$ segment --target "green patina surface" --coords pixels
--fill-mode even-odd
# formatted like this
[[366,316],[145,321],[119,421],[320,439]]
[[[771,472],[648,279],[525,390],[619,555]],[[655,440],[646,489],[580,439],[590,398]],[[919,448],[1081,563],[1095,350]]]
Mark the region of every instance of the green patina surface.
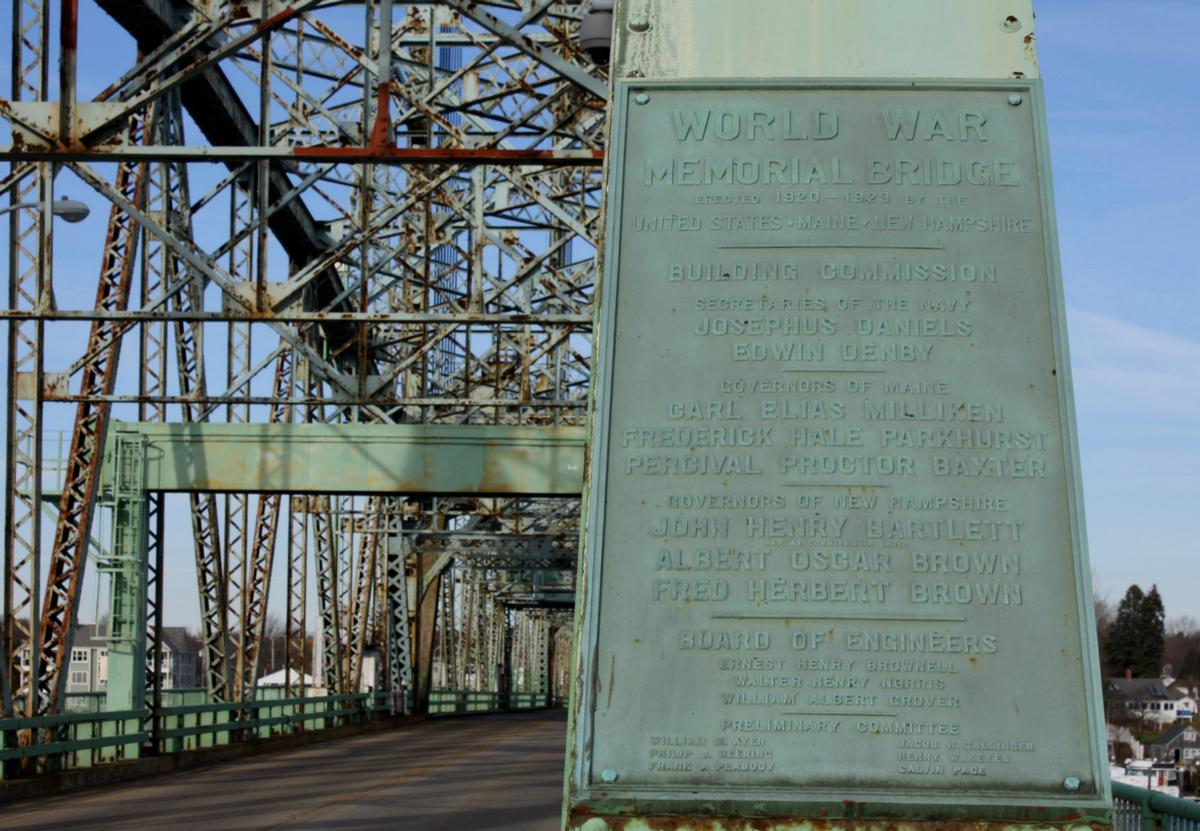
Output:
[[[179,424],[122,423],[114,426],[106,448],[106,461],[111,459],[118,435],[131,432],[146,437],[145,489],[153,491],[239,491],[305,493],[454,493],[557,496],[578,495],[582,488],[584,434],[580,428],[462,425],[296,424]],[[105,485],[112,485],[113,465],[105,464]]]
[[262,425],[121,423],[114,426],[106,444],[102,483],[114,509],[112,554],[101,568],[111,574],[108,709],[138,709],[146,702],[142,681],[146,650],[147,560],[146,494],[153,491],[226,492],[449,494],[571,496],[581,493],[584,464],[584,431],[578,428],[546,427],[343,424],[266,424]]
[[1112,815],[1103,744],[1072,406],[1040,87],[1037,82],[625,82],[616,86],[587,531],[580,655],[568,797],[570,827],[655,828],[817,828],[828,819],[872,828],[876,820],[965,823],[1106,824]]

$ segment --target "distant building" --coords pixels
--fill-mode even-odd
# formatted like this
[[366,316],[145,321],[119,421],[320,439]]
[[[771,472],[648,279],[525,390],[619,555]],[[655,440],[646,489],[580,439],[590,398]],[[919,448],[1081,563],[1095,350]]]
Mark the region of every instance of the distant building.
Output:
[[[101,692],[106,690],[108,675],[108,646],[106,633],[94,624],[83,624],[76,627],[68,669],[66,690],[67,694],[76,693]],[[162,627],[162,654],[159,668],[163,689],[194,688],[197,684],[196,668],[197,654],[188,637],[185,627]]]
[[[255,685],[262,687],[281,686],[285,685],[289,677],[285,669],[280,669],[276,671],[258,678]],[[290,675],[290,679],[293,684],[300,684],[302,680],[304,686],[311,688],[316,686],[315,679],[310,675],[306,673],[301,673],[296,670],[291,670]]]
[[1117,703],[1122,703],[1128,714],[1145,722],[1153,722],[1159,725],[1173,724],[1176,720],[1189,720],[1197,714],[1197,706],[1195,698],[1183,690],[1169,685],[1159,678],[1110,678],[1105,680],[1105,687],[1108,698]]
[[70,660],[67,669],[66,690],[68,694],[77,693],[100,692],[106,690],[107,678],[107,642],[105,637],[98,632],[96,624],[84,624],[76,627],[72,641]]
[[1181,764],[1200,764],[1200,731],[1189,722],[1181,722],[1171,727],[1151,743],[1149,750],[1150,756],[1160,761],[1176,761],[1176,753]]
[[160,665],[164,689],[196,688],[199,684],[197,672],[198,653],[188,636],[185,627],[164,627],[162,631],[162,659]]

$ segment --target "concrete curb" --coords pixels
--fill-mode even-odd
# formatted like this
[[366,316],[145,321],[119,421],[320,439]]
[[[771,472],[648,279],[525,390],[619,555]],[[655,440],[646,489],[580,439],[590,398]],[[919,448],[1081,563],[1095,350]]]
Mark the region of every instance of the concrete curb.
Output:
[[34,799],[92,787],[142,779],[166,773],[286,750],[337,739],[398,728],[424,721],[424,716],[398,716],[381,718],[361,723],[284,735],[247,742],[200,749],[59,772],[27,779],[0,781],[0,804],[7,804],[21,800]]

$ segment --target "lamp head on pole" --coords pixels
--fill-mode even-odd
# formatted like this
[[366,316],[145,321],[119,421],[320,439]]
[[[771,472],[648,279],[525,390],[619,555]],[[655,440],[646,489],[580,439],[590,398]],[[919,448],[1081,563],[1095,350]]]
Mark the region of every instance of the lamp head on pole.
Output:
[[580,24],[579,35],[580,45],[597,65],[604,66],[609,63],[613,32],[613,0],[590,0]]
[[90,212],[89,207],[84,203],[80,201],[69,199],[65,196],[60,199],[53,202],[52,207],[52,213],[70,223],[76,223],[86,219]]

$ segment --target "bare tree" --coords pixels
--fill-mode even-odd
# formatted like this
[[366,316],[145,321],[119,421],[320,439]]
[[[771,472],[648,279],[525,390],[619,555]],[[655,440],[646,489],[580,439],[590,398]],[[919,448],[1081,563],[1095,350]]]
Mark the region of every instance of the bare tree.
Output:
[[1194,692],[1200,684],[1200,624],[1195,617],[1188,615],[1180,615],[1170,619],[1166,624],[1167,634],[1165,640],[1164,659],[1171,667],[1176,680],[1176,684]]
[[264,630],[263,639],[259,649],[259,676],[267,675],[282,668],[284,659],[286,640],[286,628],[282,618],[277,612],[270,612],[264,622]]
[[1100,588],[1095,571],[1092,575],[1093,595],[1093,603],[1099,649],[1100,664],[1102,668],[1109,666],[1106,645],[1116,618],[1115,607],[1110,598],[1109,591]]
[[1190,615],[1178,615],[1167,620],[1166,627],[1166,632],[1168,636],[1178,635],[1186,639],[1189,639],[1200,635],[1200,622],[1194,617]]
[[264,635],[270,637],[281,636],[285,634],[285,628],[282,617],[276,612],[269,612],[264,623]]

